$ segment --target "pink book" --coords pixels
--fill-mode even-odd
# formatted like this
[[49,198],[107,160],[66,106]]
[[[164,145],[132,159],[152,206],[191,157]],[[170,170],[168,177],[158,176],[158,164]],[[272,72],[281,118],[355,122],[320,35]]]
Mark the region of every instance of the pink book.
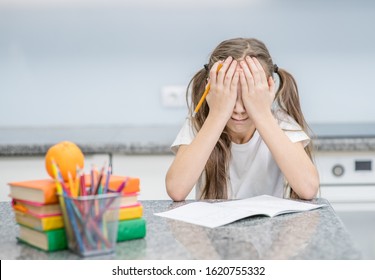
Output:
[[28,201],[24,200],[14,199],[12,201],[12,205],[13,209],[23,213],[26,213],[35,217],[40,218],[52,216],[61,215],[61,209],[59,203],[51,204],[46,204]]

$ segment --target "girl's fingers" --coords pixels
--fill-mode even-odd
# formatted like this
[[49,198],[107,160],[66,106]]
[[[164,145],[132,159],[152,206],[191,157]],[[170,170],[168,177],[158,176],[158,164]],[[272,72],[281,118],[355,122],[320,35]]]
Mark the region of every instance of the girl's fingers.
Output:
[[245,59],[253,77],[254,83],[255,85],[259,85],[261,82],[260,73],[259,75],[258,68],[253,60],[248,56],[247,55]]
[[217,82],[217,70],[220,63],[221,65],[222,61],[218,61],[214,63],[211,69],[209,75],[211,85],[212,84],[216,84]]
[[273,101],[275,94],[275,83],[272,77],[270,76],[268,80],[268,83],[270,91],[272,98]]
[[253,76],[254,82],[256,86],[263,85],[267,84],[267,81],[263,68],[259,62],[259,61],[255,60],[260,64],[257,65],[254,59],[247,56],[246,59],[246,61],[248,65]]
[[229,57],[227,57],[223,63],[221,62],[223,64],[220,70],[218,72],[217,69],[218,64],[216,67],[212,67],[211,71],[210,72],[210,76],[215,74],[217,78],[215,79],[216,83],[221,84],[223,84],[224,80],[224,78],[228,69],[230,66],[233,59],[230,55]]
[[263,67],[259,61],[256,57],[253,57],[252,59],[254,63],[257,67],[258,73],[259,73],[260,79],[263,84],[267,84],[267,79],[266,74]]
[[248,84],[244,71],[239,71],[239,78],[241,86],[241,90],[243,95],[247,93],[248,93],[249,89]]
[[237,90],[240,77],[240,74],[238,70],[237,69],[233,76],[233,79],[232,79],[230,91],[235,93],[236,94],[237,94]]
[[[252,93],[254,89],[254,81],[253,76],[246,62],[245,61],[241,61],[241,67],[243,71],[242,71],[245,78],[245,82],[247,83],[247,90],[250,90]],[[240,79],[241,83],[243,82]]]
[[231,86],[235,73],[237,66],[237,62],[236,60],[232,60],[232,61],[227,72],[226,73],[224,80],[224,87],[230,88],[229,87]]
[[246,81],[247,85],[247,89],[249,93],[254,93],[255,91],[256,82],[255,82],[253,74],[252,74],[248,65],[245,61],[243,61],[241,66],[244,73],[244,74]]

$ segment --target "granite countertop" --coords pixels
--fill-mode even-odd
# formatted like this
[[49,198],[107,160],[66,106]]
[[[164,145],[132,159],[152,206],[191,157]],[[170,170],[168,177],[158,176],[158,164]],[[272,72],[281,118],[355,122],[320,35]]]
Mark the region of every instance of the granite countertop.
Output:
[[179,130],[179,127],[169,126],[144,126],[140,127],[126,126],[119,126],[117,127],[61,127],[39,128],[0,128],[0,156],[21,156],[44,155],[50,146],[59,142],[67,140],[76,143],[82,150],[86,154],[171,154],[170,146]]
[[[307,212],[287,214],[271,218],[256,216],[244,219],[225,226],[212,229],[168,219],[153,215],[154,213],[163,211],[189,202],[174,203],[168,200],[152,201],[141,201],[144,207],[144,215],[147,225],[147,233],[145,238],[117,243],[115,254],[96,257],[95,259],[152,260],[163,259],[181,260],[186,259],[206,260],[227,259],[361,259],[361,254],[355,247],[351,238],[343,224],[327,201],[323,199],[316,199],[312,203],[325,204],[329,206]],[[18,227],[15,223],[13,213],[9,202],[0,202],[0,259],[4,260],[15,259],[53,259],[57,260],[66,259],[79,259],[80,257],[67,250],[47,253],[17,242]]]
[[[86,154],[171,154],[170,146],[178,132],[180,128],[179,126],[153,126],[125,126],[81,127],[62,127],[36,128],[32,127],[4,128],[0,128],[0,156],[23,156],[44,155],[50,146],[64,140],[72,141],[79,145],[82,151]],[[369,123],[365,124],[316,124],[310,125],[314,134],[313,141],[316,151],[375,151],[375,123]]]
[[310,124],[313,134],[313,142],[316,150],[319,151],[375,151],[375,123],[326,123],[322,124]]

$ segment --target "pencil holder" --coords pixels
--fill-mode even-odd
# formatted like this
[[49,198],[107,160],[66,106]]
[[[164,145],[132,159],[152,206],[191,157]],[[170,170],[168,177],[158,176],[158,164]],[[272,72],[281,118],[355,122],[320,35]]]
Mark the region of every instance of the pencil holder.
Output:
[[68,241],[68,246],[70,250],[84,257],[113,253],[115,249],[117,236],[120,195],[119,193],[108,193],[105,194],[82,196],[74,198],[63,194],[59,195],[60,204],[62,209],[66,234]]

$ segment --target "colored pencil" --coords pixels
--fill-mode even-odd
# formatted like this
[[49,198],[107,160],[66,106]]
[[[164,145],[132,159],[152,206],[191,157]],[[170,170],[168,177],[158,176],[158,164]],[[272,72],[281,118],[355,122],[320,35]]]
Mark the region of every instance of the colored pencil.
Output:
[[99,188],[101,184],[102,179],[104,175],[105,166],[104,164],[101,170],[99,175],[99,179],[97,180],[96,185],[94,189],[92,194],[94,195],[98,194]]
[[70,223],[76,239],[76,241],[78,244],[79,250],[80,252],[84,252],[84,247],[82,237],[78,227],[77,220],[76,220],[74,215],[72,202],[70,199],[66,199],[68,200],[65,200],[66,209],[68,214]]
[[129,181],[129,180],[128,176],[118,188],[116,191],[116,192],[121,193],[126,186],[128,181]]
[[82,171],[81,170],[80,179],[81,195],[83,196],[87,195],[86,189],[85,176],[84,172]]
[[80,173],[80,169],[78,165],[77,164],[76,171],[76,176],[74,181],[75,189],[75,197],[78,197],[80,194],[80,176],[79,178]]
[[107,175],[105,184],[103,193],[107,193],[108,191],[109,183],[112,170],[112,168],[111,164],[109,164],[107,172]]

